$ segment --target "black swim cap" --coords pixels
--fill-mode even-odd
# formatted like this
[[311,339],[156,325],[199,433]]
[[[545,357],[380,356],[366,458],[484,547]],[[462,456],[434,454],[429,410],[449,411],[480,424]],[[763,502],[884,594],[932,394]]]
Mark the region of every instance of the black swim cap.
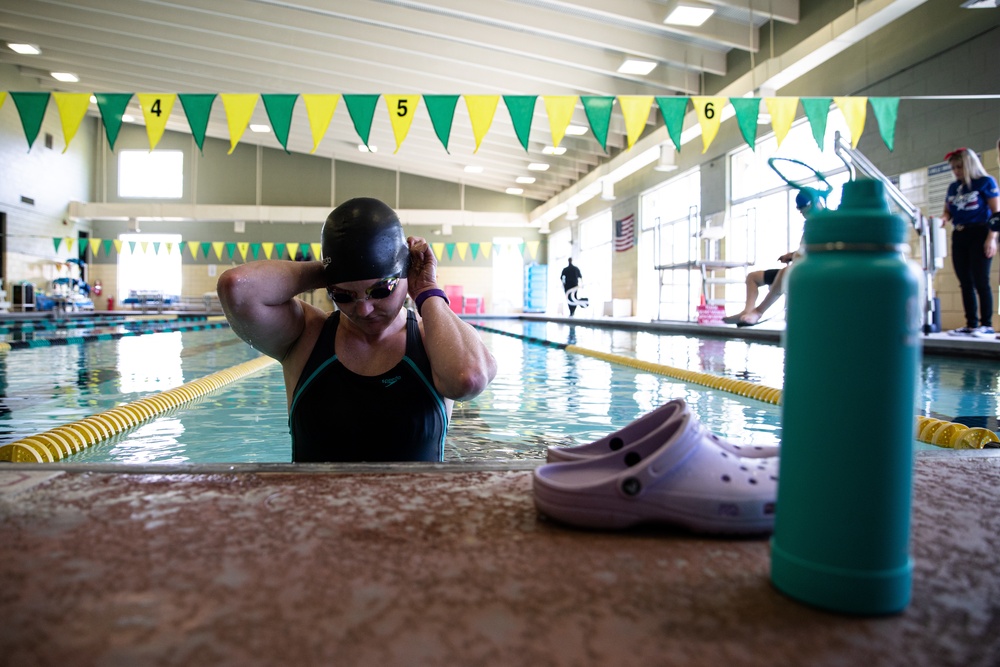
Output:
[[322,229],[322,256],[328,284],[340,283],[383,278],[399,274],[405,279],[409,264],[409,250],[399,218],[392,208],[377,199],[369,198],[356,198],[343,203],[331,212]]

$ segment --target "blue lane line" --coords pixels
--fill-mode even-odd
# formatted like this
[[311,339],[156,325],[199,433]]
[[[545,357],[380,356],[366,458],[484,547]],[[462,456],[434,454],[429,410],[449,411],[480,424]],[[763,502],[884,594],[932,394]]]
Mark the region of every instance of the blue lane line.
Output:
[[[225,321],[202,324],[194,324],[189,321],[178,326],[150,328],[120,332],[93,334],[63,338],[43,339],[35,339],[24,341],[14,341],[9,343],[11,350],[47,347],[54,345],[80,344],[97,341],[119,339],[123,337],[155,333],[182,331],[197,331],[230,327],[229,323]],[[166,320],[166,322],[177,324],[177,320]]]

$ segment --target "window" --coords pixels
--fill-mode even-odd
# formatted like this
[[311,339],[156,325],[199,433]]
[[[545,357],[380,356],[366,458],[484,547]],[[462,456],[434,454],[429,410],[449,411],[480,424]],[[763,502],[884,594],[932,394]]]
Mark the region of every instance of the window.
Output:
[[124,150],[119,153],[118,164],[118,192],[120,197],[128,198],[180,199],[183,195],[183,152],[166,150],[156,151]]
[[599,315],[603,310],[603,304],[612,300],[612,267],[613,223],[611,210],[607,210],[580,223],[580,260],[574,262],[580,269],[582,275],[580,295],[589,299],[591,308]]
[[523,238],[517,237],[495,237],[493,241],[493,294],[494,312],[505,313],[517,312],[523,309],[524,259],[518,249],[524,242]]
[[182,259],[181,236],[176,234],[123,234],[119,237],[122,242],[122,249],[118,261],[118,296],[120,304],[133,292],[158,293],[162,296],[180,296],[182,287]]

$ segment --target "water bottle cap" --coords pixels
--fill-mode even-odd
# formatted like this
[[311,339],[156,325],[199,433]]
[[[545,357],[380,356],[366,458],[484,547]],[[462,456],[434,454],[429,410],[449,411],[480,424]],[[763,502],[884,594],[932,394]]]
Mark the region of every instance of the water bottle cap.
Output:
[[805,224],[804,239],[806,245],[815,245],[836,243],[851,244],[872,244],[893,245],[905,243],[907,239],[908,225],[901,215],[891,213],[882,182],[870,179],[860,179],[844,184],[840,207],[835,210],[824,210],[811,217]]

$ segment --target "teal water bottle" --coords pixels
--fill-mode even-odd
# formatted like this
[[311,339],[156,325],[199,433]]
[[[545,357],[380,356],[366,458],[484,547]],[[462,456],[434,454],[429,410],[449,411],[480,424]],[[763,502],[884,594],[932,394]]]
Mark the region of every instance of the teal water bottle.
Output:
[[918,270],[905,259],[908,225],[902,217],[890,213],[882,182],[863,179],[845,184],[840,209],[820,212],[805,223],[805,254],[788,273],[785,373],[782,412],[782,437],[775,530],[771,545],[771,579],[778,590],[803,602],[829,610],[864,615],[888,614],[903,610],[909,604],[912,574],[909,543],[921,312]]

